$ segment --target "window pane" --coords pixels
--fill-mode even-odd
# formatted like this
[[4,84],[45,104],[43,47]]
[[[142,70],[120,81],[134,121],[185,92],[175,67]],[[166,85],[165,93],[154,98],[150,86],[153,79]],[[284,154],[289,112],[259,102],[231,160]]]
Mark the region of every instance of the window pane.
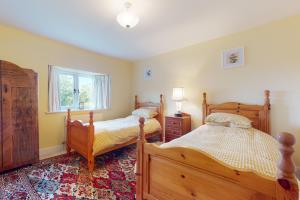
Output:
[[64,110],[68,108],[72,108],[73,107],[74,99],[74,79],[73,75],[64,74],[60,74],[59,77],[59,90],[60,106],[62,110]]
[[95,103],[93,97],[93,89],[94,81],[93,77],[89,76],[80,76],[78,77],[79,95],[79,109],[94,109],[95,107]]

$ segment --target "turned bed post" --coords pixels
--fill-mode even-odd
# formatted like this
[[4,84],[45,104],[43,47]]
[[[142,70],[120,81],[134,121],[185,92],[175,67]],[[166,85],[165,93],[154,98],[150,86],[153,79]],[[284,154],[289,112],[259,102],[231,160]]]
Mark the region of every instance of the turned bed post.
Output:
[[207,115],[207,105],[206,94],[204,91],[203,96],[202,111],[202,122],[203,126],[205,123],[205,119]]
[[264,94],[265,94],[264,110],[265,116],[265,132],[269,134],[270,134],[270,119],[269,115],[270,105],[271,107],[270,102],[270,92],[269,90],[265,90]]
[[265,90],[264,94],[265,92],[265,101],[264,105],[268,111],[269,109],[270,111],[270,91],[269,90]]
[[164,144],[165,140],[165,134],[164,129],[165,131],[164,126],[164,116],[163,112],[164,114],[164,109],[163,96],[164,95],[160,94],[160,105],[159,109],[160,109],[159,111],[160,115],[160,119],[159,119],[161,126],[162,129],[160,138],[161,142],[163,142]]
[[71,111],[69,108],[67,111],[67,133],[66,144],[66,148],[67,154],[70,154],[71,150],[71,148],[69,147],[70,131],[71,115]]
[[93,150],[94,134],[94,128],[93,121],[94,123],[93,116],[93,112],[90,112],[89,120],[88,133],[88,160],[87,158],[88,162],[88,168],[91,173],[94,169],[94,159]]
[[160,113],[163,113],[164,106],[163,103],[163,96],[164,95],[160,94]]
[[292,134],[288,133],[280,133],[277,137],[277,139],[280,144],[279,151],[280,149],[281,157],[277,166],[278,167],[277,176],[276,195],[276,199],[285,200],[298,200],[299,196],[299,190],[295,174],[295,165],[292,159],[292,155],[294,151],[293,146],[295,143],[295,138]]
[[135,104],[135,109],[138,109],[138,97],[139,96],[135,95],[135,102],[134,106]]
[[137,142],[136,159],[136,181],[136,199],[138,200],[142,200],[143,198],[143,163],[144,149],[144,145],[146,142],[144,132],[144,124],[145,120],[142,116],[139,120],[139,126],[140,130],[138,136]]

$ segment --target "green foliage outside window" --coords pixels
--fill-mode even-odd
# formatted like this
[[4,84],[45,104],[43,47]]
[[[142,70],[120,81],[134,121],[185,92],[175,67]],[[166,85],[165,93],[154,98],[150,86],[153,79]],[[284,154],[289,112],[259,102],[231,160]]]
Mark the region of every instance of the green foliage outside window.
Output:
[[60,105],[64,107],[72,107],[73,105],[74,83],[73,76],[67,75],[60,75],[59,78],[59,89]]
[[[90,77],[78,77],[78,89],[77,91],[74,87],[74,75],[60,74],[59,77],[59,88],[60,106],[66,109],[67,108],[92,109],[96,105],[92,102],[93,88],[93,79]],[[77,96],[79,91],[79,95],[75,104],[79,104],[78,105],[74,105],[74,99],[76,94],[77,94]],[[75,94],[74,92],[75,89]]]

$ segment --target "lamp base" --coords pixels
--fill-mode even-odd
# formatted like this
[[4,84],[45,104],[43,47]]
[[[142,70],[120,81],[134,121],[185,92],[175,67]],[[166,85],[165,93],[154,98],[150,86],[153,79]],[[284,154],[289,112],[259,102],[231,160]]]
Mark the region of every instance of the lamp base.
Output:
[[174,115],[177,117],[182,117],[183,116],[182,113],[175,113]]

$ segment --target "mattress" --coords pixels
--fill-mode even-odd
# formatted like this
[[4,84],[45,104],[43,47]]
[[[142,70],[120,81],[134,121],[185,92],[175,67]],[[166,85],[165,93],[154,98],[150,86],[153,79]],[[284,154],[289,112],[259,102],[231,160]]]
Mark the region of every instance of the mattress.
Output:
[[240,171],[252,172],[271,180],[276,180],[276,170],[277,172],[276,163],[280,157],[280,153],[278,149],[279,145],[277,141],[273,137],[254,128],[248,129],[234,128],[219,126],[203,125],[189,133],[168,143],[161,145],[162,148],[175,147],[184,147],[193,148],[202,152],[230,167]]
[[[95,132],[93,148],[93,153],[94,155],[101,151],[114,146],[118,144],[122,144],[127,142],[134,138],[136,138],[139,131],[139,117],[131,115],[127,117],[104,121],[98,121],[94,122]],[[159,122],[154,118],[150,119],[146,119],[145,122],[144,131],[146,135],[161,130],[161,126]]]

